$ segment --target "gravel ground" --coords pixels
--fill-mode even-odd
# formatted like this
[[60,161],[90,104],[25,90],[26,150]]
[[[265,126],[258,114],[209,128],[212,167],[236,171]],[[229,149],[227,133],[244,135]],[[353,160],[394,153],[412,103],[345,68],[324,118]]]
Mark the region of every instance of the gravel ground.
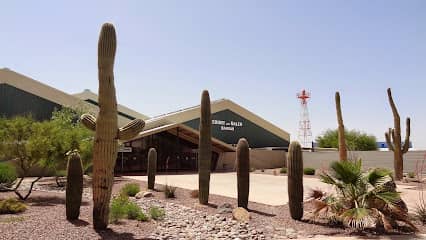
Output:
[[[177,188],[176,193],[176,198],[166,200],[163,192],[158,191],[164,187],[156,184],[157,191],[153,191],[153,198],[132,199],[144,209],[148,209],[152,204],[166,209],[166,218],[162,221],[157,221],[142,222],[125,220],[118,224],[110,224],[107,231],[99,232],[93,231],[91,216],[92,205],[90,199],[90,179],[86,179],[85,184],[83,205],[81,211],[80,220],[72,223],[65,220],[64,188],[57,188],[51,179],[43,179],[36,185],[35,190],[28,201],[29,208],[25,213],[14,215],[0,215],[0,239],[181,239],[273,239],[306,238],[325,236],[343,236],[356,235],[373,236],[375,232],[357,233],[342,228],[330,227],[324,224],[313,224],[306,221],[295,221],[290,218],[287,205],[277,207],[249,202],[251,219],[248,224],[232,221],[232,213],[223,213],[219,214],[217,206],[227,202],[236,208],[236,199],[214,195],[210,195],[208,206],[200,205],[197,198],[191,198],[189,190]],[[142,189],[146,189],[146,182],[131,181],[117,177],[113,189],[113,194],[117,193],[124,184],[130,182],[138,182]],[[12,193],[0,193],[0,198],[15,195]],[[423,225],[417,224],[421,232],[425,233],[426,229]]]

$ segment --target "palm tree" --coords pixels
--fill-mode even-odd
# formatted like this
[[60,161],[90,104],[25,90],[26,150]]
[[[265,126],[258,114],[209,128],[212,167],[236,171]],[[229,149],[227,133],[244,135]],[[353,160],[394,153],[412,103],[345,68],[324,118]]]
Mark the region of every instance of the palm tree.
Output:
[[401,221],[409,225],[415,232],[418,229],[408,220],[408,210],[405,204],[400,197],[400,193],[396,191],[396,187],[390,170],[378,168],[365,172],[362,171],[362,163],[360,159],[356,161],[351,161],[333,162],[331,165],[331,172],[321,174],[320,177],[322,182],[332,185],[334,189],[334,193],[326,193],[316,190],[313,191],[310,197],[314,207],[314,217],[324,217],[331,221],[343,223],[345,226],[360,230],[367,228],[375,227],[382,224],[387,232],[397,226],[396,221]]

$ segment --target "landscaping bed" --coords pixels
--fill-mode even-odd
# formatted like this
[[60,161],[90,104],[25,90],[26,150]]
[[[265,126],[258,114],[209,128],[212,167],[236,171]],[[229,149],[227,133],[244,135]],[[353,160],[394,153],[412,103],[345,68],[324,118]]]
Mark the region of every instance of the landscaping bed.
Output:
[[[178,188],[175,192],[175,198],[166,198],[164,192],[160,191],[164,186],[156,185],[157,191],[152,191],[152,197],[138,199],[130,198],[135,202],[146,212],[150,206],[157,206],[165,211],[166,215],[164,220],[152,220],[144,222],[135,220],[120,220],[118,224],[110,224],[108,230],[97,232],[93,229],[91,213],[92,209],[90,187],[90,179],[86,178],[80,217],[78,221],[70,222],[65,219],[65,193],[63,188],[58,188],[52,178],[44,178],[36,185],[34,191],[27,202],[28,210],[19,214],[10,214],[0,215],[0,239],[180,239],[204,239],[208,238],[229,239],[237,238],[260,239],[314,238],[322,235],[329,236],[340,236],[359,235],[372,236],[378,234],[383,235],[384,231],[372,231],[356,232],[352,230],[320,223],[312,224],[308,220],[298,221],[291,219],[287,205],[281,206],[272,206],[250,202],[249,206],[251,218],[248,224],[238,222],[232,219],[232,212],[220,213],[217,207],[228,202],[234,209],[237,204],[237,199],[210,194],[209,205],[200,205],[197,198],[192,198],[190,190]],[[143,181],[130,180],[123,178],[116,178],[113,190],[113,195],[117,195],[122,187],[128,182],[137,182],[144,192],[148,184]],[[14,197],[14,192],[2,193],[0,198]],[[421,223],[415,222],[421,233],[425,233],[426,229]],[[401,232],[391,232],[395,234],[409,234]],[[309,209],[309,205],[305,205],[305,209]],[[407,230],[403,228],[399,230]]]

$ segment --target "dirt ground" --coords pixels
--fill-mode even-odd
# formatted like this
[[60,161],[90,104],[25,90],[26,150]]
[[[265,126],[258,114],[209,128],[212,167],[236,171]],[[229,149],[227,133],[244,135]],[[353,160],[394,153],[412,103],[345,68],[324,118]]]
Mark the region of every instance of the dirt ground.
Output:
[[[81,208],[80,220],[71,223],[65,219],[65,192],[58,192],[34,191],[27,202],[28,210],[21,214],[9,215],[0,215],[0,239],[146,239],[156,227],[155,221],[143,222],[132,220],[125,220],[118,224],[110,224],[108,230],[97,232],[92,228],[92,202],[87,198],[83,199],[83,204]],[[356,232],[339,227],[331,227],[323,223],[311,223],[308,218],[301,221],[295,221],[290,218],[287,205],[279,206],[272,206],[250,202],[249,207],[251,216],[250,225],[256,226],[256,229],[262,229],[266,232],[271,228],[292,228],[298,231],[304,231],[309,233],[330,236],[375,236],[384,232],[376,232],[372,230],[364,232]],[[189,190],[178,188],[176,192],[176,198],[166,200],[196,209],[202,210],[209,214],[216,214],[218,205],[229,203],[235,207],[237,204],[236,199],[210,194],[209,205],[200,205],[197,198],[192,198]],[[140,183],[141,189],[146,189],[146,182],[116,178],[112,194],[116,194],[125,183],[134,182]],[[164,186],[156,185],[157,191],[153,191],[154,198],[165,199],[164,193],[160,191]],[[49,185],[53,190],[55,185],[53,179],[43,179],[39,184]],[[415,222],[421,233],[426,233],[426,228],[418,222]],[[16,195],[12,193],[4,193],[0,193],[0,199]],[[408,234],[400,232],[393,232],[393,234]],[[308,204],[304,210],[309,210]],[[90,182],[85,184],[90,187]],[[406,230],[405,227],[398,230]],[[410,239],[409,234],[406,239]]]

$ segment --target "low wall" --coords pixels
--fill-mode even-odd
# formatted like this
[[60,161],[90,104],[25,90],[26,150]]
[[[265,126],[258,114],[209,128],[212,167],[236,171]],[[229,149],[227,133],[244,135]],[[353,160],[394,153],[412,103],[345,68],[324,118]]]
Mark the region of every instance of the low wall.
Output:
[[[264,150],[250,149],[250,166],[259,169],[263,169],[278,168],[286,166],[287,153],[285,151],[271,150]],[[393,152],[387,151],[350,151],[348,154],[349,159],[356,159],[361,158],[363,162],[363,168],[365,169],[379,167],[387,168],[393,170]],[[304,163],[304,167],[311,167],[317,169],[328,168],[331,162],[340,160],[338,151],[321,151],[319,152],[303,152]],[[421,164],[426,155],[426,151],[408,151],[404,156],[404,172],[415,172],[417,163]],[[225,152],[220,155],[218,161],[217,170],[234,170],[236,154],[235,152]],[[426,174],[426,167],[425,165],[424,173]]]
[[[286,161],[286,151],[270,150],[264,150],[250,149],[250,168],[263,169],[276,168],[280,168],[284,166]],[[235,166],[236,152],[225,152],[220,154],[216,170],[234,170]]]
[[[361,158],[365,169],[377,167],[381,167],[391,169],[393,169],[393,152],[389,151],[352,151],[348,153],[348,159],[356,159]],[[328,152],[303,152],[304,163],[304,167],[311,167],[316,169],[321,168],[328,168],[330,162],[339,160],[339,155],[338,151],[332,151]],[[404,156],[404,172],[415,172],[417,161],[420,164],[425,157],[426,151],[408,151]],[[426,173],[426,169],[424,169],[425,174]]]

